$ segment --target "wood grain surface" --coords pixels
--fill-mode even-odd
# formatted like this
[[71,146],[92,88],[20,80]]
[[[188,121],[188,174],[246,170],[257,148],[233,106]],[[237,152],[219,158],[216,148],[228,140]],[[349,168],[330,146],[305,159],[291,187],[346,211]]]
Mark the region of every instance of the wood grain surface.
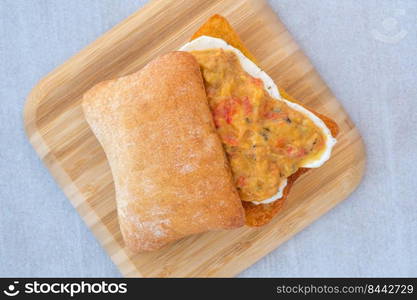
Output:
[[[257,0],[234,0],[202,1],[153,1],[118,25],[41,80],[28,97],[24,115],[26,131],[33,146],[87,225],[125,276],[150,277],[183,277],[234,276],[261,258],[318,218],[348,196],[359,183],[362,177],[366,158],[363,143],[359,133],[344,110],[266,2]],[[157,252],[133,255],[125,249],[118,226],[112,177],[104,153],[89,128],[83,116],[80,104],[82,94],[93,85],[104,80],[128,74],[138,70],[157,55],[178,49],[206,19],[215,13],[219,13],[226,17],[238,32],[244,42],[257,58],[261,66],[275,81],[277,85],[313,109],[334,119],[339,124],[341,131],[332,157],[323,167],[311,171],[296,182],[283,209],[270,224],[261,228],[243,228],[222,232],[212,232],[183,239]]]

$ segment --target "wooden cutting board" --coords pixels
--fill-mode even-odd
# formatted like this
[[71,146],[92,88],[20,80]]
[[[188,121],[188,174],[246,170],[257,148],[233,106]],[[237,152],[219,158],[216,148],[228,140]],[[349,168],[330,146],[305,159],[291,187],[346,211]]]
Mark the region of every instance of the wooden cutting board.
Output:
[[[24,115],[26,131],[33,146],[85,222],[108,253],[123,275],[142,277],[181,277],[234,276],[261,258],[318,218],[348,196],[360,182],[364,170],[365,158],[364,146],[358,131],[344,110],[267,3],[259,0],[177,1],[153,1],[118,25],[41,80],[28,97]],[[84,119],[80,105],[81,96],[88,89],[98,82],[137,71],[153,58],[160,54],[177,49],[188,40],[198,27],[215,12],[225,16],[240,35],[245,44],[259,61],[261,66],[275,81],[278,85],[311,108],[336,120],[341,130],[332,158],[322,167],[311,171],[296,182],[282,212],[267,226],[260,228],[244,228],[222,232],[212,232],[186,238],[157,252],[133,255],[126,250],[118,226],[112,177],[105,155]]]

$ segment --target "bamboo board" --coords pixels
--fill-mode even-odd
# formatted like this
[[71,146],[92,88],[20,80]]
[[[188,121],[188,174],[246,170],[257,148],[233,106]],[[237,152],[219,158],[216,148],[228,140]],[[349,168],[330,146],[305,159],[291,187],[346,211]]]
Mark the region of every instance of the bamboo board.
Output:
[[[356,188],[362,177],[366,158],[362,140],[354,124],[266,2],[257,0],[247,0],[153,1],[118,25],[41,80],[28,97],[24,115],[26,131],[33,146],[65,193],[68,198],[124,276],[141,277],[225,277],[234,276],[261,258],[318,218],[344,199]],[[82,94],[93,85],[104,80],[128,74],[138,70],[157,55],[178,49],[206,19],[215,13],[219,13],[226,17],[238,32],[245,44],[258,60],[261,66],[275,81],[278,85],[311,108],[336,120],[341,130],[332,158],[323,167],[310,171],[295,184],[282,212],[267,226],[255,229],[246,227],[226,232],[212,232],[186,238],[156,252],[134,255],[125,250],[119,229],[115,206],[113,181],[104,153],[90,130],[83,116],[80,104]]]

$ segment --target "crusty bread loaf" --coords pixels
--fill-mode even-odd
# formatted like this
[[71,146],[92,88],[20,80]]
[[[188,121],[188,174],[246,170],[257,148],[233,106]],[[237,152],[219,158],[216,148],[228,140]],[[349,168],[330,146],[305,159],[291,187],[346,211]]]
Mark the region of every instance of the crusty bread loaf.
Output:
[[83,108],[85,116],[92,130],[103,147],[111,168],[115,185],[117,205],[120,226],[126,245],[135,252],[154,250],[185,236],[210,230],[234,228],[244,225],[244,210],[232,180],[231,172],[220,141],[216,133],[209,108],[199,67],[193,56],[184,52],[172,52],[155,59],[140,71],[125,77],[97,84],[84,95]]

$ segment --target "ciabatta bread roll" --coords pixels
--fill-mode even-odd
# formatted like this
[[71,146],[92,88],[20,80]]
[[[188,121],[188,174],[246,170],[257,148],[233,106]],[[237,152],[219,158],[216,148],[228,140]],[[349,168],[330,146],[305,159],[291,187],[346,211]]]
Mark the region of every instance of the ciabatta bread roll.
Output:
[[83,100],[83,108],[85,116],[92,130],[103,147],[109,162],[114,180],[120,228],[126,244],[130,249],[136,252],[154,250],[185,236],[211,230],[236,228],[244,225],[244,211],[233,181],[226,157],[213,123],[213,119],[208,105],[199,66],[193,56],[184,52],[172,52],[155,59],[139,72],[114,80],[99,83],[85,94]]

